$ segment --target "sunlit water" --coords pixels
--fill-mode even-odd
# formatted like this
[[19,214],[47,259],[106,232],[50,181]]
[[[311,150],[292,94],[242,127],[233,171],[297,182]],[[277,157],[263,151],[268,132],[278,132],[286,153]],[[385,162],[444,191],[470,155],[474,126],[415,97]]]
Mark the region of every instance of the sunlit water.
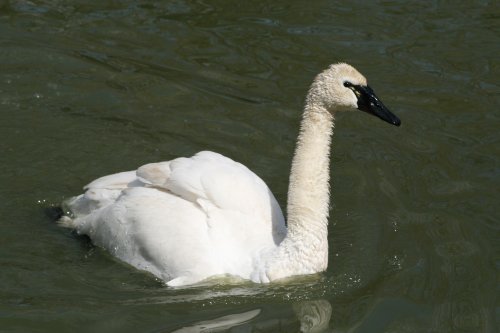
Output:
[[[498,332],[498,302],[500,166],[500,10],[497,2],[427,3],[353,1],[343,4],[326,1],[292,4],[288,1],[232,3],[221,1],[118,2],[0,1],[0,286],[0,332],[82,331],[86,332],[299,332]],[[135,168],[148,162],[165,160],[207,149],[217,151],[247,165],[266,181],[284,208],[286,201],[288,174],[304,96],[314,75],[336,60],[350,62],[367,76],[372,87],[404,124],[397,129],[365,114],[339,114],[332,149],[332,205],[330,221],[330,263],[327,273],[271,285],[214,281],[188,289],[169,289],[159,281],[116,260],[87,240],[57,227],[49,207],[58,205],[65,198],[80,193],[83,185],[102,175]]]

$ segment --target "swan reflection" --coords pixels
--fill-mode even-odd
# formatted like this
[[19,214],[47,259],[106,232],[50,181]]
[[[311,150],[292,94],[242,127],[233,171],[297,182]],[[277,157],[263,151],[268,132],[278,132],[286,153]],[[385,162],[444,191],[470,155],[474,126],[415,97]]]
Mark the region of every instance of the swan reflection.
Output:
[[326,300],[318,300],[314,301],[307,301],[294,304],[293,308],[300,322],[300,332],[305,333],[311,333],[324,332],[328,329],[332,312],[332,307],[330,303]]
[[278,317],[269,317],[260,309],[256,309],[249,311],[227,315],[207,320],[196,322],[170,332],[173,333],[197,333],[220,332],[233,332],[232,328],[241,327],[235,331],[240,332],[290,332],[313,333],[328,332],[329,325],[332,312],[332,307],[329,301],[325,300],[315,300],[313,301],[304,301],[293,304],[291,310]]
[[260,309],[257,309],[246,312],[228,315],[205,321],[201,321],[189,326],[183,327],[179,329],[173,331],[170,333],[193,333],[218,332],[225,331],[233,327],[241,325],[244,323],[249,321],[258,316],[261,311]]

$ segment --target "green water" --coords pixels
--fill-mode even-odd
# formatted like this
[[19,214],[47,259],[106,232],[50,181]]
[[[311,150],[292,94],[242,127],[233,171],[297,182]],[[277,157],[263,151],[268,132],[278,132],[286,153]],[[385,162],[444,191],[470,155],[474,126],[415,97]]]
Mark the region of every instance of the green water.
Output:
[[[187,332],[227,331],[232,332],[398,332],[497,332],[499,323],[500,212],[500,4],[494,1],[419,2],[397,1],[313,1],[249,1],[245,3],[224,1],[25,1],[2,0],[0,6],[0,332],[169,332],[183,329]],[[387,106],[403,120],[399,129],[360,112],[338,115],[332,152],[332,205],[329,230],[330,258],[327,273],[273,285],[208,285],[185,289],[170,289],[152,277],[117,261],[103,250],[57,226],[46,209],[81,191],[83,185],[100,176],[208,149],[222,153],[247,165],[266,181],[284,208],[286,201],[288,174],[304,96],[313,76],[332,62],[346,61],[358,67]],[[220,324],[230,317],[234,324]]]

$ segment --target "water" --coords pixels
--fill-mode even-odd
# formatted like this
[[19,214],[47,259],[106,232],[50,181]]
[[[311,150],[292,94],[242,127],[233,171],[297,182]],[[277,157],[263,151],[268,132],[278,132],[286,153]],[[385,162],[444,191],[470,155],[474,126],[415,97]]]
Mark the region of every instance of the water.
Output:
[[[499,326],[498,277],[499,260],[500,106],[500,6],[494,1],[451,3],[394,1],[337,3],[324,0],[301,4],[288,1],[233,3],[222,1],[120,2],[0,1],[0,227],[0,331],[11,332],[169,332],[173,331],[284,332],[496,332]],[[152,277],[115,260],[103,250],[55,225],[48,208],[81,191],[83,185],[99,176],[208,149],[218,151],[247,165],[267,182],[283,207],[286,203],[287,179],[304,95],[314,75],[330,63],[345,60],[361,70],[387,106],[403,120],[399,129],[364,114],[339,114],[332,154],[332,208],[330,220],[330,263],[327,273],[270,286],[247,284],[209,284],[186,289],[169,289]]]

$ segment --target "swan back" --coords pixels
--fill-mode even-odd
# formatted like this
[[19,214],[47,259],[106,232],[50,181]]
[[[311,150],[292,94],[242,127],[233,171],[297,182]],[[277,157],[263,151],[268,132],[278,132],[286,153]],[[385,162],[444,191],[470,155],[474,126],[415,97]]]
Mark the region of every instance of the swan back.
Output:
[[65,221],[65,225],[76,229],[79,233],[89,235],[95,244],[106,248],[114,255],[138,268],[149,271],[172,285],[193,283],[213,275],[229,274],[251,279],[252,272],[263,265],[260,253],[276,248],[286,235],[285,221],[277,201],[265,183],[245,166],[219,154],[205,151],[188,158],[180,158],[165,162],[147,164],[134,171],[118,173],[100,178],[87,185],[85,193],[66,202],[68,209],[73,212],[74,218],[71,222]]

